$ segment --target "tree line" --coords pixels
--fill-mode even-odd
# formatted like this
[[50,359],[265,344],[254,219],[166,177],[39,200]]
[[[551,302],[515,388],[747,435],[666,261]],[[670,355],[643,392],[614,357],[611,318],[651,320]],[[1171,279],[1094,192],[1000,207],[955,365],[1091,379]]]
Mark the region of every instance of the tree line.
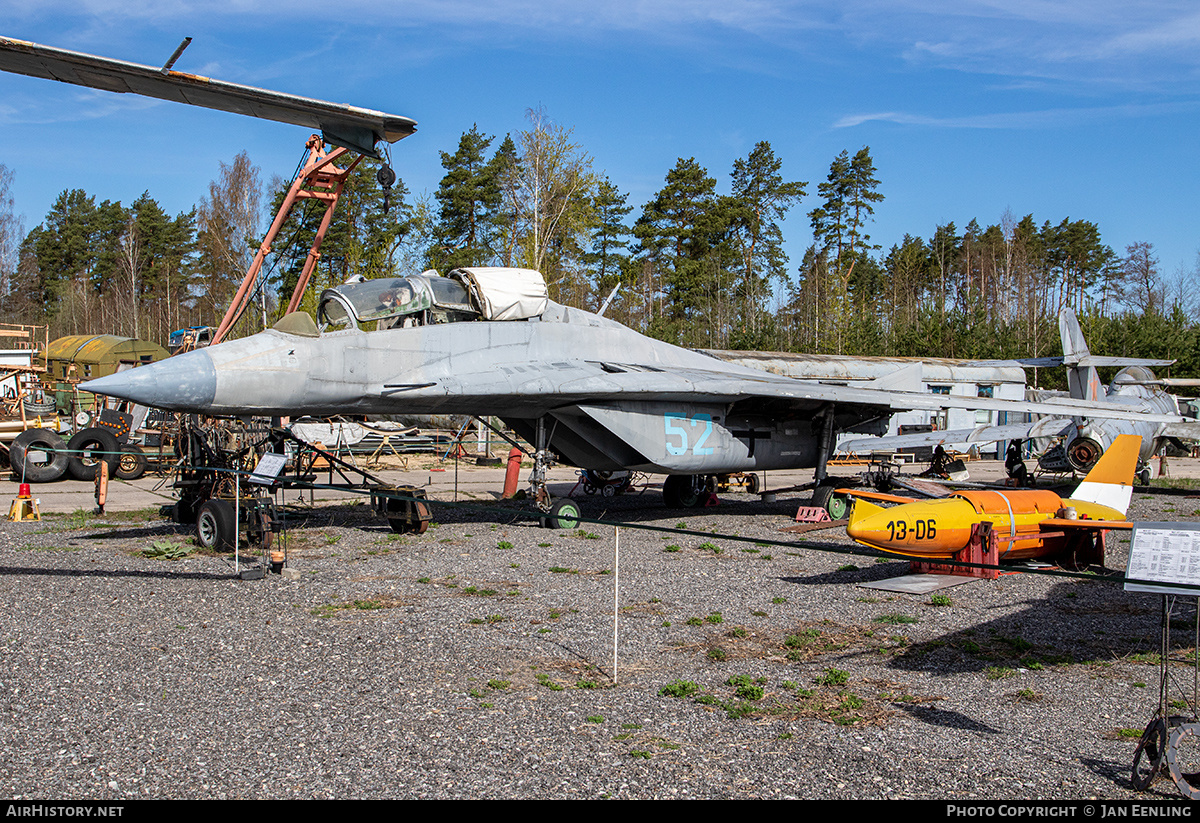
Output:
[[[886,198],[868,146],[838,154],[810,197],[810,183],[786,178],[782,161],[765,140],[733,163],[723,184],[693,158],[679,158],[655,196],[637,210],[566,129],[540,109],[530,109],[525,130],[499,139],[473,126],[440,160],[445,172],[435,193],[414,198],[399,180],[388,192],[378,184],[379,161],[364,159],[351,174],[325,238],[307,308],[320,290],[356,275],[374,277],[485,264],[539,269],[557,301],[595,311],[612,295],[607,315],[652,336],[685,346],[848,354],[988,358],[1042,356],[1058,353],[1057,311],[1066,306],[1077,310],[1094,351],[1114,355],[1180,358],[1175,374],[1193,373],[1200,364],[1191,271],[1166,278],[1149,242],[1133,243],[1120,255],[1103,242],[1098,225],[1081,219],[1042,220],[1006,211],[993,225],[947,223],[883,247],[870,234],[875,210]],[[170,217],[147,192],[127,206],[74,190],[63,191],[39,226],[22,234],[9,193],[12,172],[0,165],[0,293],[10,322],[50,324],[52,334],[113,333],[164,341],[173,328],[217,323],[261,241],[264,203],[278,207],[290,182],[276,177],[264,193],[259,171],[243,152],[222,168],[195,209]],[[296,209],[275,246],[269,269],[238,334],[251,333],[275,321],[299,274],[321,217],[321,204],[307,200]],[[784,252],[783,221],[806,205],[810,235],[796,264]]]

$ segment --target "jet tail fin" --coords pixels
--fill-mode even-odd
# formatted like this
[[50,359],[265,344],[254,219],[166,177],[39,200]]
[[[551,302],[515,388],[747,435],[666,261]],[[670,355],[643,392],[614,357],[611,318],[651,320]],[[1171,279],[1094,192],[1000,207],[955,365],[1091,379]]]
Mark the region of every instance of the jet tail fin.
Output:
[[1141,448],[1141,435],[1124,434],[1118,436],[1106,450],[1070,499],[1095,503],[1117,510],[1124,514],[1127,510],[1132,496],[1133,481]]
[[1068,370],[1068,384],[1071,398],[1098,401],[1101,383],[1094,365],[1085,365],[1090,358],[1090,352],[1075,314],[1071,309],[1063,309],[1059,315],[1059,324],[1063,353],[1063,361]]

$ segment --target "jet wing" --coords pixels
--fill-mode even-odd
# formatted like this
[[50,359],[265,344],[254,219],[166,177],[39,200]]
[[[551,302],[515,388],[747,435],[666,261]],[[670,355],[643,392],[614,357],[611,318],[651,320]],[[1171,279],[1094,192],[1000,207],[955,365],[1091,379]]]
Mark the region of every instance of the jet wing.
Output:
[[374,157],[379,157],[375,144],[381,141],[394,142],[416,131],[416,122],[409,118],[361,108],[225,82],[206,77],[59,49],[0,36],[0,70],[120,93],[131,93],[293,124],[321,131],[326,141]]
[[[789,378],[747,368],[710,369],[661,365],[579,361],[529,362],[513,370],[503,369],[480,373],[460,373],[421,385],[413,385],[409,398],[427,395],[536,397],[550,405],[609,400],[669,400],[722,403],[772,401],[800,409],[811,409],[830,404],[890,412],[918,410],[983,409],[1061,416],[1072,413],[1090,417],[1157,422],[1177,421],[1179,416],[1143,413],[1114,405],[1109,408],[1084,401],[1041,402],[909,392]],[[1028,431],[1031,424],[1018,424],[1012,428],[1012,438]],[[393,385],[412,385],[399,380]]]

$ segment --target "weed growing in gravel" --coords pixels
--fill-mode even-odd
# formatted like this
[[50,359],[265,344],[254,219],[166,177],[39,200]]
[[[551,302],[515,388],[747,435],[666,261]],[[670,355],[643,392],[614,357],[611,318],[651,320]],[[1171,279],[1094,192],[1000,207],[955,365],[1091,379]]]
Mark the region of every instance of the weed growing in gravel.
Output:
[[574,534],[576,538],[595,540],[600,539],[600,535],[581,529],[577,529]]
[[788,602],[787,598],[781,597],[774,597],[771,602],[776,605],[785,604]]
[[717,662],[721,662],[727,660],[727,652],[721,647],[717,646],[709,649],[707,653],[707,658],[712,661]]
[[575,684],[576,688],[581,689],[595,689],[600,688],[599,683],[590,680],[580,679]]
[[508,689],[512,682],[505,680],[493,679],[488,681],[487,685],[490,689],[497,690],[503,690]]
[[160,540],[152,543],[150,547],[142,550],[142,555],[147,558],[165,560],[174,560],[186,558],[191,551],[182,544],[164,540]]
[[1127,728],[1119,728],[1115,733],[1116,737],[1123,739],[1140,739],[1143,733],[1143,731],[1139,729]]
[[719,624],[723,622],[723,618],[721,612],[715,612],[711,612],[708,616],[704,618],[707,623],[714,624]]
[[685,622],[686,625],[693,626],[698,626],[703,625],[703,619],[697,616],[693,616],[688,618]]
[[580,570],[557,566],[553,566],[549,568],[550,573],[569,574],[580,574]]
[[847,564],[842,566],[838,567],[837,572],[845,572],[856,571],[860,568],[854,564]]
[[931,596],[929,601],[932,606],[944,607],[952,605],[952,601],[949,595],[939,593]]
[[663,550],[664,552],[673,553],[681,551],[681,546],[674,544],[666,546]]
[[1023,688],[1014,694],[1015,699],[1022,702],[1040,702],[1043,698],[1042,694],[1030,688]]
[[539,673],[535,676],[539,684],[553,691],[560,691],[565,689],[565,687],[551,680],[549,676],[544,673]]
[[917,623],[918,619],[912,616],[896,613],[882,615],[875,618],[872,622],[892,625]]
[[727,679],[726,684],[735,688],[735,696],[741,699],[755,701],[761,700],[764,696],[763,684],[767,681],[763,678],[755,680],[746,675],[735,675]]
[[501,550],[508,550],[513,548],[513,544],[511,542],[504,540],[497,542],[497,548]]
[[467,622],[472,625],[490,625],[502,622],[508,619],[505,616],[497,614],[489,615],[484,618],[474,618]]
[[587,722],[596,724],[603,723],[606,719],[602,716],[597,715],[587,716],[586,720]]
[[431,582],[431,578],[427,577],[422,577],[417,579],[417,583],[427,584]]
[[841,685],[847,682],[849,678],[849,673],[843,670],[832,668],[827,668],[822,676],[817,679],[818,685],[831,686]]
[[985,677],[989,680],[998,680],[1007,678],[1016,674],[1016,670],[1010,667],[996,666],[984,668]]
[[492,589],[479,589],[474,586],[469,586],[461,590],[464,594],[468,595],[484,597],[497,595],[499,591]]
[[711,551],[715,556],[720,554],[724,551],[715,544],[708,542],[698,545],[699,550]]
[[678,698],[686,698],[695,694],[700,691],[700,686],[696,683],[692,681],[682,679],[673,681],[662,688],[658,693],[661,696],[666,696]]
[[747,630],[743,627],[735,627],[728,632],[728,636],[733,637],[739,638],[743,638],[747,636]]

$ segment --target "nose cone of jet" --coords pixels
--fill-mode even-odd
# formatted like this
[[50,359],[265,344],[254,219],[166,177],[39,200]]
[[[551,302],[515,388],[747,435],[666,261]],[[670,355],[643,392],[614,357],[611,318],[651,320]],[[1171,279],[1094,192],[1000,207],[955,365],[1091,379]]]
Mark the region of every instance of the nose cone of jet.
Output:
[[216,393],[217,377],[212,358],[204,348],[172,357],[166,360],[120,372],[83,383],[79,388],[94,393],[124,399],[155,408],[183,411],[204,411],[212,405]]

